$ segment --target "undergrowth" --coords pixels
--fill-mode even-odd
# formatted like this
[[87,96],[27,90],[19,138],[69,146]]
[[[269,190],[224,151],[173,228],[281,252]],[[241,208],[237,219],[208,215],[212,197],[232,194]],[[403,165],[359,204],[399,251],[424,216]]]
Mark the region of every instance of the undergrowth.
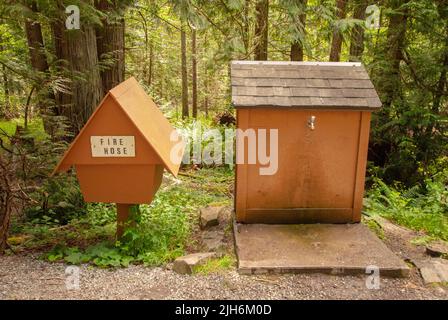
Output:
[[365,201],[365,211],[367,215],[373,215],[377,214],[389,219],[399,224],[417,231],[424,231],[429,237],[448,240],[448,169],[447,171],[436,174],[431,179],[426,179],[424,185],[418,185],[411,188],[404,188],[399,185],[393,186],[389,186],[379,179],[374,179],[374,183],[368,192]]
[[140,205],[138,212],[135,212],[132,218],[133,223],[129,225],[120,241],[115,241],[116,219],[116,212],[115,205],[105,204],[88,204],[85,215],[81,215],[64,225],[57,225],[51,220],[34,220],[24,223],[14,222],[10,242],[16,250],[44,250],[43,258],[52,261],[63,261],[70,264],[88,263],[100,267],[112,267],[127,266],[132,263],[139,263],[150,266],[164,264],[185,253],[185,249],[192,244],[192,232],[197,222],[197,215],[198,209],[211,203],[225,205],[230,204],[230,187],[233,180],[232,171],[224,168],[184,171],[178,180],[167,176],[166,180],[150,205]]
[[196,266],[193,271],[198,274],[206,275],[214,273],[219,273],[230,269],[234,266],[236,262],[234,257],[230,255],[227,254],[220,258],[207,260],[207,262],[201,265]]

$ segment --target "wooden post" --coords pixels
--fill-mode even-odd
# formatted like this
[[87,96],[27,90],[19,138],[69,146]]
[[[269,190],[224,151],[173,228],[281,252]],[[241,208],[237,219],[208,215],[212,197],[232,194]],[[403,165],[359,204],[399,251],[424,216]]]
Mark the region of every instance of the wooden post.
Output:
[[130,212],[131,206],[133,205],[129,204],[117,204],[117,228],[116,235],[117,239],[119,239],[123,236],[125,228],[125,225],[128,220]]

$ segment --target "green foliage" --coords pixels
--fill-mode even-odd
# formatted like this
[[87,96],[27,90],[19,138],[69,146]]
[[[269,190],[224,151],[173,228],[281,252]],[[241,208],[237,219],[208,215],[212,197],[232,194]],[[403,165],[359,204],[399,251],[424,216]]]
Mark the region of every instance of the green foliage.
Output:
[[[385,20],[391,20],[393,14],[402,15],[407,12],[412,12],[408,18],[408,22],[391,28],[382,27],[376,35],[370,33],[371,41],[366,41],[367,53],[364,57],[373,80],[383,102],[383,109],[373,115],[370,151],[370,158],[376,166],[381,168],[380,176],[388,185],[398,180],[408,187],[419,184],[432,175],[428,170],[438,158],[446,157],[448,152],[447,119],[446,112],[447,108],[446,79],[448,57],[447,36],[447,7],[444,3],[425,0],[394,1],[382,8]],[[405,34],[398,34],[400,28],[405,28]]]
[[139,212],[134,218],[135,226],[130,226],[125,232],[122,239],[116,243],[123,255],[135,257],[135,261],[143,262],[146,265],[157,265],[173,259],[183,254],[186,242],[191,230],[191,222],[188,217],[187,212],[194,210],[196,200],[192,195],[186,194],[180,188],[175,188],[168,193],[161,193],[150,206],[141,205]]
[[224,255],[223,257],[216,259],[211,259],[205,262],[204,264],[196,266],[193,271],[198,274],[206,275],[216,273],[222,273],[220,272],[226,271],[234,267],[236,263],[235,257],[230,255]]
[[0,121],[0,131],[3,135],[4,136],[10,136],[14,135],[17,126],[15,122],[8,120],[4,120]]
[[363,217],[362,222],[363,223],[372,231],[381,239],[385,239],[385,236],[384,231],[379,223],[373,218],[367,217]]
[[[38,89],[30,98],[31,123],[23,138],[32,140],[32,145],[23,147],[19,157],[24,159],[16,171],[29,198],[25,206],[25,217],[15,217],[12,229],[18,246],[43,249],[61,243],[48,258],[52,260],[66,259],[70,264],[88,262],[105,267],[133,263],[160,264],[182,253],[189,239],[195,209],[203,203],[231,203],[233,172],[225,167],[194,166],[195,170],[183,172],[188,179],[175,180],[176,186],[163,187],[151,206],[142,206],[135,218],[138,223],[130,226],[121,242],[112,242],[115,225],[115,208],[111,205],[84,205],[74,175],[47,179],[57,160],[67,146],[65,142],[53,143],[44,132],[43,123],[36,114],[48,108],[48,92],[58,95],[72,87],[67,79],[67,62],[57,61],[52,23],[67,16],[55,1],[37,0],[37,14],[28,9],[20,2],[0,2],[0,14],[18,19],[3,19],[0,23],[0,118],[11,119],[22,118],[31,88]],[[373,115],[369,160],[373,184],[366,201],[367,212],[380,214],[404,225],[427,232],[430,237],[447,238],[446,175],[441,173],[448,166],[447,103],[447,7],[444,1],[418,0],[381,2],[382,20],[380,30],[365,30],[364,52],[362,58],[384,103],[384,108]],[[206,128],[218,128],[222,135],[226,127],[216,125],[209,116],[231,108],[229,62],[233,59],[252,59],[255,45],[259,40],[255,35],[256,13],[254,1],[233,0],[213,1],[185,0],[161,1],[138,0],[126,11],[126,74],[136,76],[168,117],[190,137],[194,134],[192,120],[180,121],[181,78],[180,73],[180,27],[186,26],[189,65],[191,60],[191,28],[197,28],[197,41],[199,122]],[[354,5],[363,1],[349,1],[346,18],[336,19],[335,0],[308,0],[305,7],[300,0],[271,0],[269,4],[269,60],[289,60],[292,41],[301,41],[307,61],[327,61],[333,31],[340,30],[344,36],[341,61],[349,60],[350,39],[354,26],[362,26],[364,21],[352,19]],[[45,46],[43,50],[50,66],[48,72],[38,72],[32,67],[24,25],[25,18],[32,18],[42,26]],[[82,23],[99,25],[106,14],[95,9],[92,2],[77,0],[69,4],[81,5]],[[0,121],[0,127],[11,137],[18,125],[23,125],[23,120]],[[393,13],[409,14],[408,21],[390,29]],[[100,57],[98,68],[102,70],[113,62],[110,54]],[[306,12],[306,30],[301,24],[299,16]],[[403,36],[393,37],[397,30],[406,26]],[[381,232],[370,219],[367,224],[377,232]],[[51,138],[63,136],[67,142],[70,136],[62,134]],[[78,77],[88,77],[88,71]]]
[[[11,120],[0,120],[0,138],[5,141],[5,143],[9,145],[10,141],[9,137],[15,136],[17,126],[23,127],[24,123],[24,119],[13,119]],[[36,141],[43,141],[49,137],[45,132],[43,125],[43,122],[41,118],[33,118],[28,125],[28,133],[23,138],[31,138]]]
[[103,242],[92,246],[83,251],[76,247],[67,248],[59,245],[54,247],[50,252],[46,254],[46,259],[51,262],[63,260],[65,263],[77,265],[83,263],[91,262],[98,267],[118,267],[122,266],[124,267],[128,266],[130,262],[134,260],[133,258],[122,255],[118,249],[112,245],[106,242]]
[[[187,143],[187,147],[183,156],[189,156],[191,163],[206,167],[213,167],[217,165],[217,163],[213,161],[213,163],[207,163],[204,159],[205,152],[210,153],[211,158],[215,157],[213,145],[215,142],[220,141],[220,147],[221,155],[219,158],[222,166],[227,165],[231,170],[233,167],[233,163],[225,164],[225,159],[226,153],[228,148],[230,154],[232,151],[234,156],[233,137],[229,137],[227,143],[229,143],[230,147],[226,148],[224,144],[226,141],[226,129],[232,128],[232,126],[228,126],[217,124],[215,120],[203,117],[199,117],[198,119],[192,119],[178,120],[174,122],[174,125]],[[196,154],[194,151],[200,147],[194,145],[200,141],[201,141],[201,154]],[[217,136],[219,132],[219,138],[214,135],[207,135],[205,134],[211,130],[215,130]]]
[[[138,213],[131,218],[134,223],[128,225],[122,238],[115,242],[104,242],[91,246],[84,250],[73,247],[68,248],[57,246],[47,255],[47,259],[51,261],[63,259],[66,263],[77,264],[89,262],[99,267],[112,267],[127,266],[131,263],[142,263],[146,265],[158,265],[173,259],[182,254],[188,237],[190,233],[190,222],[185,211],[191,210],[194,200],[180,190],[173,190],[167,194],[163,193],[158,196],[150,206],[142,205]],[[93,222],[101,211],[101,207],[93,207],[93,211],[90,218]],[[106,207],[102,207],[106,211],[102,213],[107,217],[110,217],[110,210]],[[96,223],[105,224],[108,219],[100,219]]]
[[423,231],[430,236],[446,240],[448,240],[448,170],[435,175],[431,179],[427,179],[424,185],[410,188],[405,188],[398,186],[394,187],[386,185],[382,180],[375,179],[372,188],[368,191],[365,203],[365,210],[367,214],[372,215],[378,214],[389,219],[412,229],[419,231]]
[[[86,215],[71,221],[69,225],[79,232],[83,240],[67,237],[68,230],[65,231],[65,237],[46,254],[45,258],[50,261],[64,261],[71,264],[90,263],[99,267],[124,267],[132,263],[141,263],[148,266],[164,264],[183,254],[187,245],[191,245],[191,235],[193,227],[198,221],[197,212],[199,208],[211,203],[228,204],[229,200],[225,190],[232,181],[231,171],[221,168],[212,170],[207,169],[199,170],[187,180],[175,182],[161,189],[150,205],[141,205],[132,215],[122,238],[118,241],[112,240],[116,223],[116,211],[114,206],[106,204],[89,204]],[[56,236],[49,233],[49,227],[45,228],[41,227],[40,240],[50,239]],[[80,245],[70,245],[70,243],[91,242],[100,239],[104,239],[98,243],[87,245],[82,249]],[[205,189],[200,189],[195,185],[204,185]]]
[[90,225],[103,226],[107,225],[111,223],[115,223],[116,219],[116,209],[114,204],[96,203],[91,203],[87,204],[87,214],[85,217],[85,221],[89,223]]
[[14,153],[14,157],[21,160],[17,163],[16,177],[21,180],[25,190],[24,193],[28,202],[23,211],[27,221],[31,221],[35,223],[54,224],[66,224],[71,220],[84,214],[86,210],[86,208],[78,183],[74,174],[57,175],[52,177],[50,175],[63,151],[67,148],[67,143],[63,141],[54,142],[50,140],[43,130],[42,119],[37,119],[30,123],[28,129],[19,138],[19,142],[10,147]]
[[86,211],[86,206],[81,193],[76,177],[73,175],[59,175],[45,180],[42,186],[30,196],[33,197],[37,204],[34,206],[27,207],[24,212],[28,220],[34,223],[55,224],[66,224],[73,219],[82,216]]
[[437,240],[437,238],[433,236],[432,236],[424,235],[426,236],[418,237],[417,237],[411,240],[410,242],[415,245],[419,246],[424,245],[426,245],[436,240]]

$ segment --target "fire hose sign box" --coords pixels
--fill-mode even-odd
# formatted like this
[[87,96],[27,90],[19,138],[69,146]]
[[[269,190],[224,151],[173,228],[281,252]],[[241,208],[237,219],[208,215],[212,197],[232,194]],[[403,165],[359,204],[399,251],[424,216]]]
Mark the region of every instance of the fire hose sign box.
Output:
[[[153,101],[133,77],[114,88],[108,93],[70,146],[53,173],[65,171],[74,166],[85,201],[124,204],[147,204],[151,202],[161,183],[164,169],[176,176],[179,170],[183,149],[178,147],[182,142],[169,122]],[[171,152],[174,148],[179,151],[179,161],[173,158]],[[178,136],[178,141],[172,141],[172,136]]]
[[92,157],[135,157],[135,136],[91,136],[91,145]]

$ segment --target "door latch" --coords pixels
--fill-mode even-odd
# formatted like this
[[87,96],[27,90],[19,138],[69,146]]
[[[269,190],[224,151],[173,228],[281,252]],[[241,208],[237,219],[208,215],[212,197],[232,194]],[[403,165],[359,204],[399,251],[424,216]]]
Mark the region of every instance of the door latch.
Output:
[[315,128],[315,126],[316,116],[310,116],[309,120],[308,121],[308,127],[312,130],[316,129]]

